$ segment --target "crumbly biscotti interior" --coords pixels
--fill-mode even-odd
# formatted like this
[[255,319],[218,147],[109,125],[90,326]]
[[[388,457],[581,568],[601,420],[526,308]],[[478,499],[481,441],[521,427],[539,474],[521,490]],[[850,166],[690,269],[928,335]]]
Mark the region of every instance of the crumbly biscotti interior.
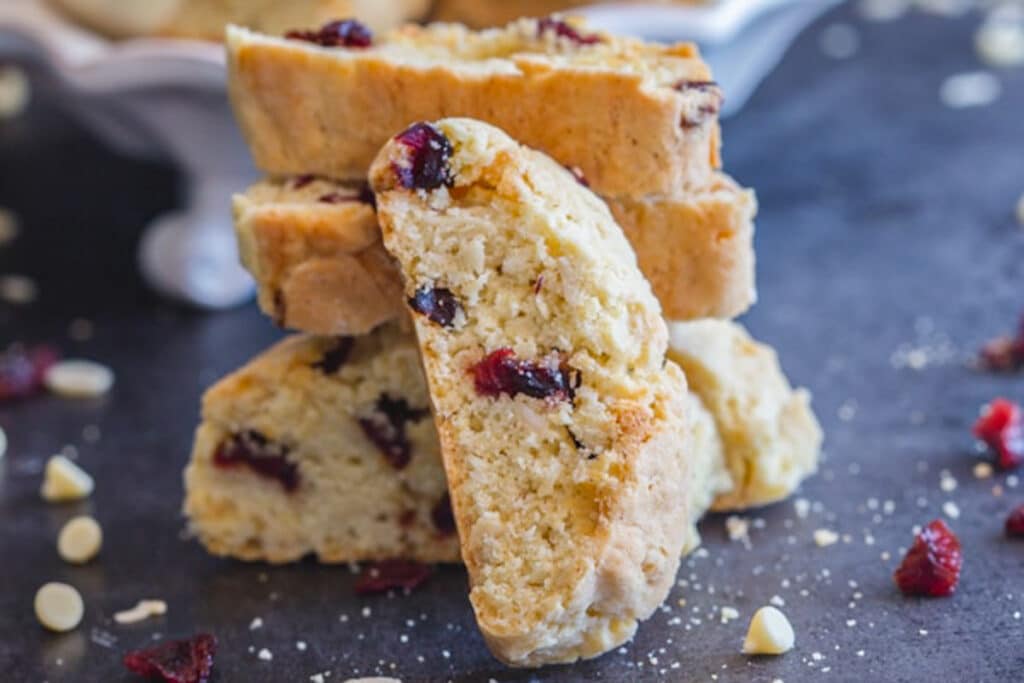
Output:
[[740,509],[761,506],[782,500],[794,492],[801,482],[816,471],[823,435],[810,404],[810,393],[802,388],[794,389],[782,371],[775,350],[752,339],[741,325],[729,321],[702,320],[671,324],[669,356],[685,370],[692,388],[713,414],[725,448],[726,460],[735,488],[716,499],[712,507],[716,510]]
[[[411,333],[387,326],[356,340],[299,336],[284,341],[210,389],[204,397],[202,422],[185,476],[186,496],[184,507],[192,531],[212,553],[250,560],[289,562],[314,553],[323,563],[400,558],[429,562],[454,562],[460,559],[454,525],[442,523],[448,514],[445,479],[423,374]],[[252,458],[256,467],[237,456]]]
[[[556,163],[515,143],[492,126],[463,119],[448,119],[436,125],[455,147],[450,161],[453,186],[428,193],[395,188],[394,164],[403,164],[401,144],[389,142],[371,171],[387,248],[401,263],[409,298],[446,290],[457,300],[458,312],[447,326],[414,314],[472,588],[471,597],[483,633],[497,655],[512,664],[531,665],[597,655],[630,637],[638,620],[646,617],[664,598],[674,575],[685,534],[687,469],[684,377],[674,364],[665,362],[666,333],[657,303],[636,266],[635,256],[603,203]],[[559,396],[480,395],[471,370],[493,352],[505,352],[561,378]]]

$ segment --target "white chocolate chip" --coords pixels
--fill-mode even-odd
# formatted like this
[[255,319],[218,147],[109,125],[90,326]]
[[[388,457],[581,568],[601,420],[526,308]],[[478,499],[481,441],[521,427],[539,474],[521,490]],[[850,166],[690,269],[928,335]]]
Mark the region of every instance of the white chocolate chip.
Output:
[[839,541],[839,534],[836,532],[829,529],[819,529],[814,531],[813,536],[814,542],[820,547],[828,547]]
[[983,462],[978,462],[973,469],[973,475],[978,479],[987,479],[993,477],[993,468],[989,463]]
[[743,646],[742,652],[746,654],[765,655],[780,655],[792,649],[795,643],[795,636],[792,626],[784,614],[776,608],[771,606],[766,606],[759,609],[752,618]]
[[18,305],[26,305],[32,303],[38,297],[38,289],[34,281],[26,276],[13,274],[0,277],[0,299],[8,303]]
[[114,618],[118,624],[131,624],[143,621],[153,616],[160,616],[166,614],[167,610],[167,604],[162,600],[140,600],[133,608],[115,613]]
[[82,619],[84,612],[84,605],[80,594],[74,587],[63,583],[52,582],[44,585],[37,591],[34,602],[34,607],[37,618],[43,626],[53,631],[62,632],[70,631],[78,626]]
[[22,69],[11,66],[0,67],[0,120],[9,119],[21,114],[27,107],[30,96],[30,89],[29,80]]
[[95,398],[103,395],[108,392],[114,383],[114,373],[106,366],[87,360],[65,360],[57,363],[49,368],[45,376],[45,384],[53,393],[70,398]]
[[67,522],[60,531],[57,543],[58,552],[61,558],[72,564],[83,564],[94,558],[101,549],[103,537],[102,530],[98,522],[90,516],[78,516]]
[[42,497],[49,502],[64,502],[84,499],[90,495],[95,487],[91,476],[63,455],[54,455],[47,461],[41,492]]

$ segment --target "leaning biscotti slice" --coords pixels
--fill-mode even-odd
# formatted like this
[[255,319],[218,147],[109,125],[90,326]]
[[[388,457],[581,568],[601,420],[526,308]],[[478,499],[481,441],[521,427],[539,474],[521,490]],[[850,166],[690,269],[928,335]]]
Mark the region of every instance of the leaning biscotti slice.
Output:
[[[261,181],[235,198],[235,225],[243,262],[258,282],[260,307],[280,325],[313,334],[346,335],[365,333],[384,321],[404,316],[400,276],[383,248],[371,200],[361,186],[303,176]],[[670,320],[738,316],[757,298],[754,283],[753,217],[757,205],[752,192],[739,187],[728,176],[716,173],[713,185],[685,197],[609,200],[610,209],[637,252],[638,262]]]
[[445,119],[436,124],[417,123],[386,144],[370,171],[386,247],[400,264],[427,377],[477,622],[493,652],[507,664],[529,666],[596,656],[626,641],[668,594],[687,534],[689,473],[685,377],[665,356],[668,334],[656,300],[637,267],[634,254],[606,206],[554,160],[518,144],[493,126],[468,119]]
[[342,17],[356,16],[375,30],[386,30],[404,22],[421,19],[429,7],[429,0],[50,0],[56,7],[76,21],[90,28],[115,38],[126,38],[146,36],[167,36],[221,41],[225,26],[232,23],[271,33],[282,33],[288,30],[330,21]]
[[227,32],[229,91],[235,112],[258,167],[272,175],[314,174],[345,181],[361,181],[380,146],[412,121],[462,115],[490,122],[523,143],[546,152],[562,164],[580,169],[598,193],[609,195],[675,194],[682,188],[706,186],[719,163],[717,115],[722,95],[694,46],[686,44],[668,46],[591,32],[585,27],[550,18],[520,20],[504,28],[475,32],[458,25],[408,26],[375,39],[369,48],[361,41],[346,47],[344,37],[311,30],[307,41],[274,37],[234,27]]
[[257,282],[259,306],[280,326],[321,335],[355,335],[367,333],[382,323],[405,316],[400,277],[394,263],[383,247],[370,192],[366,189],[302,176],[279,182],[265,181],[254,185],[244,194],[234,196],[234,221],[241,260]]
[[712,509],[723,510],[756,507],[781,500],[789,496],[804,479],[816,471],[823,435],[810,404],[810,394],[804,389],[794,389],[781,370],[776,353],[771,347],[753,340],[741,325],[726,321],[702,320],[670,325],[670,357],[685,370],[693,392],[700,397],[713,415],[724,444],[727,465],[734,485],[733,490],[716,498]]
[[186,496],[184,507],[192,531],[213,554],[277,563],[290,562],[312,553],[325,563],[400,558],[429,562],[457,562],[459,549],[425,383],[412,333],[388,325],[359,339],[296,337],[283,341],[213,387],[204,395],[202,417],[185,477]]

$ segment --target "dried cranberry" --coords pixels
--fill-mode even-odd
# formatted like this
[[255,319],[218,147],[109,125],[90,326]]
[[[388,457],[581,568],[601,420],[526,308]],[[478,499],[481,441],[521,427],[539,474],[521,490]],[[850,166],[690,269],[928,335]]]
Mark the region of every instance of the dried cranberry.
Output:
[[416,510],[412,509],[407,509],[400,514],[397,520],[400,527],[405,528],[411,527],[416,521],[418,515]]
[[1007,536],[1014,537],[1024,537],[1024,503],[1012,511],[1005,521],[1005,532]]
[[373,35],[369,28],[355,19],[345,19],[324,24],[319,30],[295,30],[289,31],[285,34],[286,38],[300,40],[327,47],[367,48],[373,45]]
[[312,183],[316,178],[316,176],[311,174],[307,174],[303,175],[297,176],[291,180],[291,188],[297,190],[302,188]]
[[289,449],[285,446],[273,443],[260,432],[250,430],[235,434],[222,442],[214,453],[213,462],[217,467],[230,468],[245,465],[261,476],[278,480],[285,489],[290,492],[296,490],[299,484],[299,478],[297,465],[287,460]]
[[355,198],[336,191],[322,195],[318,198],[318,202],[330,204],[338,204],[357,201],[357,199]]
[[597,44],[603,42],[602,38],[598,35],[583,35],[575,28],[563,20],[553,17],[546,17],[538,21],[538,37],[542,36],[546,33],[551,32],[560,38],[564,38],[578,45],[588,45]]
[[421,122],[411,126],[394,139],[408,150],[404,159],[393,163],[392,168],[402,186],[407,189],[433,190],[445,186],[451,186],[453,180],[449,163],[454,150],[451,141],[439,130],[429,123]]
[[365,566],[362,571],[355,585],[356,593],[362,595],[382,593],[395,589],[413,590],[423,584],[432,575],[432,568],[427,565],[405,560],[386,560]]
[[354,346],[354,339],[350,337],[339,337],[333,347],[326,351],[320,360],[314,363],[312,367],[319,370],[325,374],[330,375],[336,373],[347,361]]
[[894,580],[901,591],[906,595],[933,597],[945,597],[953,594],[958,582],[962,564],[961,546],[959,540],[942,520],[934,520],[918,534],[913,545],[906,554],[900,566],[894,574]]
[[408,304],[412,310],[426,317],[431,321],[446,328],[452,326],[458,313],[462,310],[461,304],[452,291],[446,288],[436,288],[422,287],[417,289],[413,297],[408,300]]
[[431,515],[434,526],[442,535],[449,536],[456,532],[456,525],[449,494],[445,493],[441,499],[432,508]]
[[152,679],[162,680],[168,683],[206,683],[210,677],[217,645],[215,637],[208,634],[199,634],[189,639],[166,641],[154,647],[130,652],[124,655],[123,664],[130,672]]
[[589,189],[590,185],[583,172],[579,166],[566,166],[566,168],[580,185]]
[[411,445],[406,434],[406,423],[421,421],[431,413],[428,408],[412,409],[405,399],[392,399],[385,393],[378,399],[375,412],[367,417],[359,419],[359,423],[365,435],[380,451],[394,468],[400,470],[407,466],[411,459]]
[[710,119],[718,115],[724,100],[721,90],[715,81],[705,80],[683,80],[676,83],[675,88],[681,92],[688,91],[695,91],[705,95],[704,102],[698,105],[696,111],[697,116],[685,115],[680,124],[686,128],[692,128],[700,126]]
[[987,342],[982,348],[979,354],[979,361],[982,368],[994,372],[1012,372],[1024,369],[1024,319],[1022,319],[1015,337],[1001,336]]
[[0,354],[0,400],[28,397],[41,389],[46,372],[59,359],[59,355],[53,348],[43,345],[27,348],[19,344],[13,344]]
[[976,437],[986,443],[996,456],[998,466],[1002,469],[1010,469],[1018,467],[1024,460],[1024,431],[1020,406],[1005,399],[1000,398],[993,401],[987,406],[973,427],[973,432]]
[[495,397],[506,393],[510,398],[520,394],[540,399],[563,400],[572,400],[575,396],[569,369],[562,363],[557,355],[553,354],[540,363],[532,361],[516,359],[512,349],[502,348],[489,354],[472,368],[477,394]]
[[358,200],[363,203],[367,204],[376,209],[376,197],[372,189],[369,184],[364,182],[359,189]]

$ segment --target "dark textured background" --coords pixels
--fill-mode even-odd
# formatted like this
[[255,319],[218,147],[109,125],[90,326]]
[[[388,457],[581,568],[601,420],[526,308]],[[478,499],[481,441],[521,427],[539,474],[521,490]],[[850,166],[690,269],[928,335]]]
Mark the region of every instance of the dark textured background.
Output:
[[[42,98],[24,118],[0,126],[0,202],[23,215],[25,232],[16,245],[0,250],[0,272],[23,272],[40,282],[42,299],[23,310],[0,305],[0,340],[56,341],[67,354],[95,358],[117,369],[118,385],[105,400],[75,402],[46,397],[0,407],[0,422],[11,443],[0,469],[0,677],[5,681],[122,681],[118,654],[157,635],[180,636],[207,629],[219,637],[218,681],[307,681],[310,674],[331,669],[334,682],[356,674],[393,673],[407,680],[563,680],[798,681],[1024,681],[1024,591],[1024,545],[1001,538],[1002,517],[1024,494],[1004,478],[976,481],[970,425],[980,405],[999,393],[1021,398],[1021,379],[978,374],[964,361],[983,339],[1011,328],[1022,305],[1024,234],[1013,218],[1013,206],[1024,189],[1024,70],[1000,72],[1004,94],[993,106],[951,111],[937,96],[945,76],[978,67],[971,43],[977,16],[952,20],[916,14],[893,23],[867,24],[843,7],[810,28],[742,114],[725,125],[727,168],[758,191],[762,207],[758,227],[761,303],[745,320],[758,337],[776,345],[793,380],[809,386],[828,436],[826,461],[801,494],[819,505],[803,520],[788,502],[758,512],[750,549],[727,540],[720,516],[703,524],[707,555],[688,559],[666,610],[642,626],[634,643],[596,661],[538,672],[507,671],[490,658],[475,630],[461,569],[447,569],[412,597],[357,599],[349,570],[306,563],[281,569],[216,560],[180,536],[181,481],[201,390],[279,335],[253,308],[206,316],[168,306],[145,294],[134,272],[133,241],[145,219],[175,204],[176,178],[166,167],[113,157]],[[938,517],[944,501],[956,500],[963,514],[951,523],[964,542],[966,561],[959,592],[950,600],[921,601],[901,598],[889,578],[914,526]],[[98,484],[92,500],[76,505],[47,506],[37,494],[44,458],[71,443]],[[784,657],[748,659],[738,652],[751,613],[777,593],[797,632],[798,647]],[[82,590],[88,611],[79,630],[63,636],[44,633],[33,617],[32,595],[47,580],[66,580]],[[56,557],[53,540],[63,520],[82,511],[97,515],[107,535],[103,555],[84,569],[67,566]],[[824,57],[818,43],[823,26],[838,20],[852,23],[862,38],[859,54],[843,62]],[[168,616],[125,628],[112,623],[112,614],[147,596],[168,600]],[[85,344],[69,341],[67,327],[75,316],[94,320],[97,334]],[[850,540],[821,550],[811,535],[822,526],[848,534]],[[925,368],[900,367],[900,347],[924,350]],[[716,613],[724,604],[738,609],[742,618],[723,626]],[[949,494],[937,486],[944,468],[960,482]],[[89,443],[82,430],[96,424],[102,438]],[[256,659],[261,646],[273,650],[272,663]],[[250,633],[254,616],[266,625]]]

